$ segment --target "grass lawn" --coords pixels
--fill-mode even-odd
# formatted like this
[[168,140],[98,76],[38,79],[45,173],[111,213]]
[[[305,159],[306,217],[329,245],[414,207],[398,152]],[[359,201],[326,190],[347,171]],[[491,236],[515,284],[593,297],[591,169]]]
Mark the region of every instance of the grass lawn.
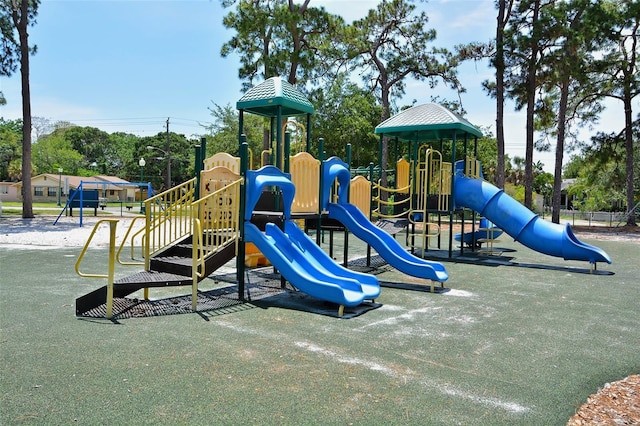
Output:
[[[589,274],[586,262],[569,262],[538,254],[504,237],[499,245],[517,251],[509,253],[520,266],[480,266],[446,261],[449,291],[441,294],[385,286],[378,300],[381,306],[354,317],[342,319],[299,308],[283,303],[293,295],[278,295],[268,304],[246,304],[228,310],[120,320],[80,319],[74,316],[74,299],[105,284],[103,280],[79,278],[72,268],[80,249],[17,249],[0,246],[0,369],[0,424],[275,424],[378,425],[382,424],[563,425],[588,396],[604,384],[640,372],[640,286],[638,279],[639,241],[586,241],[605,249],[613,259],[613,265],[598,265],[599,274]],[[105,271],[106,249],[91,249],[84,269]],[[386,268],[379,276],[380,281],[419,285],[418,280]],[[187,287],[169,290],[152,290],[152,297],[190,293]],[[221,285],[207,279],[202,289]],[[354,251],[358,241],[352,236],[349,241]],[[132,272],[119,267],[119,277]]]

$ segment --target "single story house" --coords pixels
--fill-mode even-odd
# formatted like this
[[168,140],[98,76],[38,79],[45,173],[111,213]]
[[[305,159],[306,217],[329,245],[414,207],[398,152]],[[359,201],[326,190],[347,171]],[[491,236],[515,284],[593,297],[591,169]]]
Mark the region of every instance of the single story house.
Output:
[[0,182],[0,201],[18,201],[20,200],[19,196],[18,189],[15,182]]
[[[33,193],[33,202],[57,202],[59,196],[62,203],[66,203],[69,193],[79,187],[81,182],[83,189],[97,189],[99,192],[99,198],[103,198],[109,201],[113,201],[132,202],[139,198],[139,188],[134,184],[114,176],[103,176],[99,175],[88,177],[83,177],[75,176],[46,173],[32,177],[31,185]],[[8,195],[3,201],[22,201],[22,182],[8,183],[15,188],[11,193],[15,199],[10,199]]]

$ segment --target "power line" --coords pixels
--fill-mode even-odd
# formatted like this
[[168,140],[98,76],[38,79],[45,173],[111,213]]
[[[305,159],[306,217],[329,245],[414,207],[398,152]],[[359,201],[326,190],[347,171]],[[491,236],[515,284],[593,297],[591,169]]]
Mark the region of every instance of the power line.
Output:
[[[158,124],[159,127],[164,127],[166,117],[126,117],[124,118],[67,118],[50,120],[54,122],[59,122],[64,121],[76,124],[93,123],[98,123],[102,126],[141,126]],[[178,120],[177,124],[182,127],[201,128],[212,123],[193,119],[170,117],[172,121]]]

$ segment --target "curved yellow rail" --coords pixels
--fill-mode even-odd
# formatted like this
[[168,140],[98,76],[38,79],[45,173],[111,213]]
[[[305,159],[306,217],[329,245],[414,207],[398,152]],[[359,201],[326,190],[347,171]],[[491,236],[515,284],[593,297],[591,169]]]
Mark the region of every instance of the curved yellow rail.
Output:
[[[139,216],[135,216],[131,222],[122,242],[121,243],[116,253],[116,259],[118,263],[124,266],[135,266],[144,265],[144,261],[140,262],[125,262],[120,259],[120,255],[125,246],[130,234],[133,230],[133,226],[138,219],[145,219],[145,217]],[[145,229],[144,226],[134,234],[131,238],[131,259],[134,259],[134,241],[135,237],[139,235],[144,233]]]
[[[115,271],[115,255],[117,219],[103,219],[96,223],[83,249],[76,262],[75,267],[76,273],[82,277],[95,278],[107,278],[106,318],[111,319],[113,312],[113,287]],[[80,271],[80,265],[96,232],[102,223],[109,223],[110,230],[109,253],[108,274],[88,274]]]
[[383,218],[389,219],[402,217],[406,215],[406,211],[398,214],[394,214],[382,213],[382,206],[398,206],[404,204],[409,204],[411,199],[410,197],[399,201],[395,201],[383,200],[381,197],[382,191],[391,194],[408,192],[410,185],[399,188],[390,188],[384,187],[378,182],[372,184],[375,190],[377,188],[378,195],[373,197],[372,202],[378,206],[373,210],[373,214]]
[[104,219],[97,222],[94,226],[92,231],[75,264],[75,270],[78,275],[82,277],[97,278],[108,278],[110,275],[98,274],[91,274],[80,272],[80,265],[84,257],[95,234],[102,223],[109,223],[110,227],[110,242],[109,246],[110,254],[110,269],[113,269],[114,263],[114,259],[111,258],[111,251],[115,256],[116,227],[119,220],[117,219]]

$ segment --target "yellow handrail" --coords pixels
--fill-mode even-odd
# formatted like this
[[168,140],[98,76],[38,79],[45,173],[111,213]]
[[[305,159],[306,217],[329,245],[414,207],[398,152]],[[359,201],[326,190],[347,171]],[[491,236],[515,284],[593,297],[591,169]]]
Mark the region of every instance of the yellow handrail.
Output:
[[[138,219],[144,219],[144,217],[136,216],[132,220],[126,233],[117,251],[116,255],[116,259],[118,263],[124,266],[133,266],[144,265],[144,262],[125,262],[120,259],[120,255],[125,246],[130,234],[133,229],[133,226]],[[131,259],[134,260],[134,252],[133,254],[134,246],[134,238],[145,231],[145,227],[143,227],[131,236]]]
[[393,218],[398,218],[404,216],[406,212],[395,214],[382,213],[381,206],[398,206],[406,203],[408,204],[410,200],[410,197],[399,201],[386,201],[382,199],[381,194],[383,192],[394,194],[397,193],[406,193],[412,184],[399,188],[391,188],[383,187],[379,181],[373,183],[374,190],[377,190],[378,195],[372,197],[373,204],[377,204],[377,208],[374,208],[372,213],[378,217],[390,219]]
[[272,149],[266,149],[261,152],[261,167],[265,166],[264,155],[267,154],[270,156],[272,152]]
[[192,246],[192,276],[193,280],[192,293],[193,310],[197,309],[197,283],[203,276],[205,269],[205,260],[231,242],[235,242],[237,251],[239,232],[240,213],[239,209],[240,195],[240,187],[243,180],[239,179],[193,202],[191,211],[193,235]]
[[150,260],[151,255],[161,252],[174,243],[192,233],[192,224],[191,215],[192,205],[195,198],[195,185],[197,180],[194,178],[186,182],[145,200],[145,209],[146,215],[145,234],[143,244],[144,248],[145,270],[149,270]]
[[[426,216],[423,216],[421,221],[417,221],[413,220],[412,215],[409,215],[409,219],[411,223],[416,224],[422,225],[420,232],[417,234],[413,234],[414,238],[416,236],[421,238],[421,244],[411,244],[412,247],[419,247],[423,250],[425,250],[427,246],[430,246],[430,239],[440,236],[441,231],[440,227],[437,223],[429,222]],[[409,238],[407,235],[407,239]]]
[[197,303],[198,297],[197,292],[199,279],[203,274],[198,270],[204,270],[205,266],[205,260],[204,256],[199,258],[200,247],[202,244],[202,228],[200,220],[194,217],[193,224],[194,233],[192,241],[192,310],[197,312]]
[[[107,289],[106,312],[106,316],[109,320],[113,314],[113,287],[115,272],[115,255],[117,219],[103,219],[96,223],[75,264],[75,270],[78,275],[82,277],[93,278],[107,278]],[[84,257],[95,234],[102,223],[109,223],[110,230],[109,249],[109,253],[108,274],[88,274],[80,271],[80,265]]]
[[[290,145],[290,155],[293,155],[294,152],[304,152],[305,147],[305,143],[306,129],[305,125],[295,120],[288,120],[282,124],[282,135],[281,142],[284,147],[284,135],[288,126],[293,125],[295,129],[294,132],[289,133],[293,135],[292,137],[293,141]],[[298,129],[301,129],[301,134],[299,139],[296,134]],[[283,148],[283,156],[282,160],[284,160],[285,153]]]
[[90,235],[77,260],[75,266],[75,270],[78,275],[82,277],[95,278],[108,278],[108,275],[98,274],[90,274],[84,273],[80,271],[80,265],[86,253],[93,238],[99,227],[103,223],[109,223],[111,232],[110,237],[110,245],[112,244],[115,248],[115,236],[116,226],[119,220],[115,219],[102,219],[95,224]]
[[[96,223],[76,263],[76,271],[81,277],[108,278],[107,290],[106,317],[111,318],[113,314],[113,289],[115,262],[125,265],[141,265],[142,263],[120,261],[120,255],[127,241],[131,241],[131,257],[133,260],[134,240],[138,235],[142,235],[142,245],[145,270],[149,270],[151,255],[163,250],[185,236],[193,235],[192,308],[197,311],[197,283],[204,273],[206,259],[211,255],[231,242],[235,242],[236,253],[239,237],[239,223],[241,219],[239,208],[241,178],[228,184],[221,182],[225,186],[195,201],[195,178],[183,184],[150,198],[145,201],[146,219],[144,227],[136,232],[129,238],[139,217],[133,219],[116,254],[116,232],[117,219],[104,219]],[[97,230],[103,222],[109,223],[111,228],[109,251],[109,274],[88,274],[80,271],[80,265]],[[148,298],[148,288],[143,297]]]

